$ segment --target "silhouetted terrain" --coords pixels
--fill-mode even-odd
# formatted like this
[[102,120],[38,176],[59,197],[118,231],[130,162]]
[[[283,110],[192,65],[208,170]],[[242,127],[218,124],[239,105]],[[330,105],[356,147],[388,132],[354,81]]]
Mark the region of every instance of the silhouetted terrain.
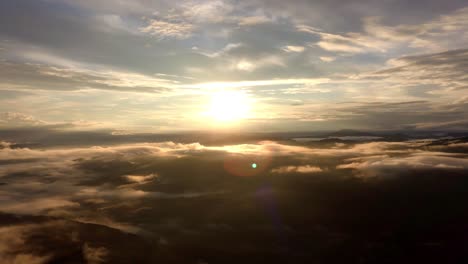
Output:
[[[300,142],[283,137],[278,142],[249,139],[243,144],[210,145],[167,142],[144,143],[139,135],[128,142],[95,147],[70,145],[66,146],[36,142],[32,145],[4,141],[0,150],[1,169],[0,206],[1,257],[6,261],[46,263],[193,263],[461,263],[468,260],[465,253],[468,243],[468,178],[467,137],[400,141],[385,141],[385,136],[375,141],[327,139]],[[240,139],[225,137],[226,142],[236,142]],[[183,139],[189,135],[172,135]]]

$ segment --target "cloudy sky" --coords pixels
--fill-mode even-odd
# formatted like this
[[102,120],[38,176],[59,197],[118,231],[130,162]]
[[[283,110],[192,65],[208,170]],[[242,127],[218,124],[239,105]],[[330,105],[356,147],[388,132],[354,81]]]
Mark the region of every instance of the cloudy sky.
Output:
[[0,2],[0,127],[60,126],[72,129],[113,129],[121,131],[149,131],[153,132],[234,128],[253,131],[330,130],[346,128],[376,130],[418,129],[423,130],[460,130],[468,128],[468,6],[464,0],[429,1],[337,1],[277,0],[227,1],[105,0],[101,1],[81,0],[10,0]]
[[314,0],[201,0],[183,1],[159,0],[0,0],[0,263],[10,263],[252,263],[466,263],[468,178],[468,2],[464,0],[381,0]]

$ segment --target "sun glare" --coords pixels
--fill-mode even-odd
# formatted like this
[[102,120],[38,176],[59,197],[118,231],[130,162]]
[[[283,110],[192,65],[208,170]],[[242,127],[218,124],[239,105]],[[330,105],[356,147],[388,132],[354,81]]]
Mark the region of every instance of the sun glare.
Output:
[[250,111],[250,103],[246,94],[242,92],[238,91],[220,91],[213,94],[211,98],[211,103],[209,111],[210,116],[217,121],[221,122],[225,122],[234,121],[242,119],[247,118]]

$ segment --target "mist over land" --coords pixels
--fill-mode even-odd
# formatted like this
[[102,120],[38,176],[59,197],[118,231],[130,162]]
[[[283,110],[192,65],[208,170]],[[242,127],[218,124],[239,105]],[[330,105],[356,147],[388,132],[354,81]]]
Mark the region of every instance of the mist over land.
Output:
[[[1,257],[7,262],[44,263],[126,263],[136,261],[140,263],[291,263],[327,262],[334,263],[418,262],[437,263],[441,261],[457,262],[466,258],[463,253],[466,242],[467,200],[468,137],[436,133],[428,138],[426,132],[419,136],[393,132],[381,133],[352,131],[348,130],[321,134],[291,133],[231,135],[189,134],[165,135],[115,135],[103,132],[69,133],[48,131],[53,137],[43,137],[43,142],[35,141],[38,131],[9,134],[4,130],[0,134],[13,141],[3,141],[0,148],[1,200]],[[107,144],[93,145],[96,137]],[[196,136],[200,142],[189,142]]]

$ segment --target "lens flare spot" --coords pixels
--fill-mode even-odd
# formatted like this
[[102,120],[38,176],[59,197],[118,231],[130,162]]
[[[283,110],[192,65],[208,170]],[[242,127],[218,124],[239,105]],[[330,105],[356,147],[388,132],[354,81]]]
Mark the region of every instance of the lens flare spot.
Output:
[[236,176],[249,177],[264,174],[270,167],[271,161],[271,157],[268,155],[242,155],[233,153],[229,155],[226,155],[224,159],[224,169],[230,174]]

